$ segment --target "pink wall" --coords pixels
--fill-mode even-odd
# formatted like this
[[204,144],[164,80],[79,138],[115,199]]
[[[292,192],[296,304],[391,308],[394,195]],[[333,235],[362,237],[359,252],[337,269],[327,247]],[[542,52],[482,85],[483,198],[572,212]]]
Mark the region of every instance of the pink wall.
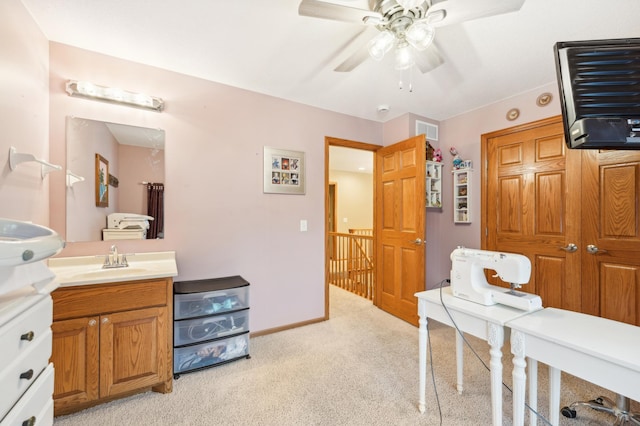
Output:
[[[123,241],[118,243],[119,249],[126,252],[176,250],[179,274],[178,281],[240,274],[251,283],[251,312],[252,330],[259,331],[324,316],[324,137],[329,136],[381,144],[382,124],[327,111],[55,43],[50,43],[50,143],[57,162],[65,163],[65,117],[72,116],[163,129],[166,133],[165,165],[166,169],[166,238],[161,241]],[[302,151],[306,154],[306,196],[262,194],[263,146]],[[159,113],[68,97],[64,91],[64,84],[68,79],[85,80],[162,97],[166,103],[166,111]],[[64,183],[61,175],[52,181],[51,225],[64,233]],[[109,242],[69,243],[62,256],[100,254],[108,252]],[[300,219],[308,220],[308,232],[299,232]]]
[[[75,147],[66,158],[66,169],[84,178],[84,182],[79,182],[65,188],[66,196],[66,224],[71,224],[66,230],[66,242],[89,241],[102,239],[102,230],[106,225],[106,216],[111,213],[119,211],[119,189],[109,186],[108,193],[108,207],[96,207],[95,180],[95,154],[101,155],[107,163],[109,174],[119,176],[119,145],[104,123],[90,120],[66,119],[66,132],[69,136],[68,141],[69,145]],[[65,163],[64,158],[59,158],[60,164]],[[59,177],[55,176],[52,180],[59,181]]]
[[141,182],[145,182],[164,183],[164,178],[165,172],[164,167],[165,161],[164,154],[164,150],[160,150],[142,147],[138,147],[129,145],[120,145],[119,154],[119,159],[120,167],[118,179],[119,179],[119,189],[118,187],[120,202],[119,211],[129,213],[147,214],[147,204],[146,185],[142,185]]
[[34,162],[20,164],[11,172],[9,165],[9,150],[11,146],[15,147],[17,152],[31,154],[40,159],[49,160],[48,127],[49,114],[48,101],[48,51],[49,47],[47,41],[19,0],[2,0],[0,4],[0,126],[2,133],[0,141],[0,217],[18,220],[24,220],[47,226],[49,222],[49,191],[50,177],[63,172],[55,172],[42,179],[39,164]]

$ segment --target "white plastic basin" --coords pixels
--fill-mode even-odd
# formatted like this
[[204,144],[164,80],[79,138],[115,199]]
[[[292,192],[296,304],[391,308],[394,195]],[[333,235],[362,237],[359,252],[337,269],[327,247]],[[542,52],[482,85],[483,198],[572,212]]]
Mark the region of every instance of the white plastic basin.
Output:
[[64,240],[53,230],[42,226],[26,222],[0,218],[0,267],[11,267],[25,264],[41,260],[57,254],[64,248],[65,244]]

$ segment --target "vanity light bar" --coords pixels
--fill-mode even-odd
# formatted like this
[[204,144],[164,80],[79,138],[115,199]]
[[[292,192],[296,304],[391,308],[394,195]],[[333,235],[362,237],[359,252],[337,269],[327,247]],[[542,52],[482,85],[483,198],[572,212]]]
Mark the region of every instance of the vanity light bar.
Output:
[[159,112],[164,109],[164,101],[160,98],[110,87],[100,86],[89,82],[70,80],[66,84],[66,92],[71,96],[97,100],[126,105],[141,108],[148,109]]

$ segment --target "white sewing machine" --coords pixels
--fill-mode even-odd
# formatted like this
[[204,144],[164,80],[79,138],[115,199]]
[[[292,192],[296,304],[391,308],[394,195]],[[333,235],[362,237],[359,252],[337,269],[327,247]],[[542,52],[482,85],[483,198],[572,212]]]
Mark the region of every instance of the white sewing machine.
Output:
[[103,240],[138,239],[146,239],[147,230],[148,230],[150,226],[149,221],[155,220],[154,218],[146,215],[131,213],[112,213],[107,216],[107,228],[103,229]]
[[[514,290],[529,281],[531,272],[531,263],[527,257],[519,254],[496,252],[458,247],[451,254],[452,267],[451,272],[451,289],[454,296],[484,305],[493,305],[497,303],[528,311],[538,310],[542,307],[541,297],[535,295]],[[511,290],[489,284],[484,274],[484,269],[496,271],[498,277],[504,281],[511,283]]]

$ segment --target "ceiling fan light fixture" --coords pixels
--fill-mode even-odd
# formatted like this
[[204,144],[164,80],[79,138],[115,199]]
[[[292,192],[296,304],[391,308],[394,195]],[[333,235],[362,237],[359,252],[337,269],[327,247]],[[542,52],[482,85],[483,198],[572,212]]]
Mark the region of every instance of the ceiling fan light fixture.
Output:
[[434,39],[435,34],[435,30],[432,26],[427,23],[423,21],[419,21],[412,24],[407,30],[405,34],[405,38],[412,46],[421,51],[425,49],[430,46]]
[[405,41],[398,44],[395,54],[395,70],[404,70],[412,67],[415,63],[411,50],[411,46]]
[[405,11],[407,11],[416,7],[420,5],[425,1],[423,0],[397,0],[397,3],[401,6],[402,6]]
[[384,56],[393,46],[395,38],[393,34],[387,30],[381,32],[368,43],[368,49],[370,56],[374,59],[379,61],[383,59]]

